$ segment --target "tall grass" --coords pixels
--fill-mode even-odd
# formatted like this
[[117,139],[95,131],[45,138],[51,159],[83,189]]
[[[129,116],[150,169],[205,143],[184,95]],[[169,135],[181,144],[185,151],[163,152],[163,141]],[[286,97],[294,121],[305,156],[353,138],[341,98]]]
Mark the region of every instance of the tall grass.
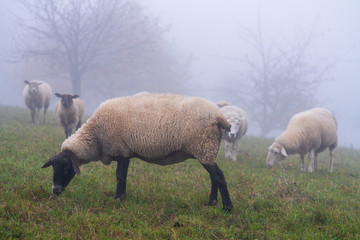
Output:
[[300,161],[298,156],[291,156],[280,165],[268,170],[265,165],[267,150],[272,140],[253,137],[246,137],[240,141],[240,152],[237,162],[225,160],[222,147],[217,160],[225,175],[234,207],[230,214],[223,213],[220,199],[217,207],[206,206],[209,197],[210,185],[209,175],[196,160],[189,160],[179,164],[164,167],[146,163],[136,159],[131,160],[128,177],[127,198],[122,201],[114,201],[116,182],[115,174],[116,164],[104,166],[100,163],[92,163],[81,167],[82,177],[75,177],[61,197],[51,195],[52,169],[40,169],[43,163],[58,152],[65,135],[61,127],[57,125],[51,111],[45,125],[32,126],[29,112],[25,109],[0,106],[0,239],[7,239],[360,239],[360,151],[343,148],[336,149],[334,170],[332,174],[327,172],[329,161],[327,152],[319,155],[319,171],[312,174],[300,172]]

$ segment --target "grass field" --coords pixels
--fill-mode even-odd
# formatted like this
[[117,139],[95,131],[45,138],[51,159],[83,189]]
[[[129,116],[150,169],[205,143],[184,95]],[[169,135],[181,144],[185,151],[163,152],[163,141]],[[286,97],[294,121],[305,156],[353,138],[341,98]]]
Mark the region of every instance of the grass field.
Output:
[[58,152],[65,135],[62,129],[56,123],[52,112],[49,112],[48,121],[45,126],[32,126],[28,109],[0,106],[0,239],[360,239],[360,151],[346,148],[338,148],[335,153],[334,173],[328,173],[328,151],[319,155],[319,171],[312,174],[300,172],[300,156],[291,156],[280,165],[268,170],[265,164],[268,147],[271,143],[271,139],[263,139],[249,136],[242,139],[240,143],[240,153],[236,162],[224,159],[224,153],[221,147],[217,161],[226,178],[230,194],[234,207],[231,213],[224,213],[222,209],[221,198],[217,207],[206,207],[210,191],[210,179],[208,174],[196,160],[189,160],[179,164],[168,166],[151,165],[134,158],[129,165],[127,196],[123,201],[114,201],[116,185],[115,171],[116,163],[106,166],[99,163],[92,163],[81,167],[82,177],[76,176],[61,196],[52,196],[51,189],[53,172],[51,168],[41,169],[43,163]]

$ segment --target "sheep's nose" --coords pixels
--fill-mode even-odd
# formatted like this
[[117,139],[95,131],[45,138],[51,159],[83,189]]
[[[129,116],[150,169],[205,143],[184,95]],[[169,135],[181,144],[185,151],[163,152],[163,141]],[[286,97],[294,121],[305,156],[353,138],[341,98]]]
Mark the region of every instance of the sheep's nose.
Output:
[[61,186],[54,186],[53,184],[52,188],[53,194],[58,195],[59,195],[63,192],[64,188]]
[[229,134],[231,138],[234,138],[236,134],[235,133],[231,133]]

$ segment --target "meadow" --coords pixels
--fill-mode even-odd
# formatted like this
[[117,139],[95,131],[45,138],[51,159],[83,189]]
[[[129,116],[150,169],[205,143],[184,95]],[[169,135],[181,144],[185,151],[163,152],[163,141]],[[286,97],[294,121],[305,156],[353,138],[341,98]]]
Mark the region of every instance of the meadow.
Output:
[[319,155],[319,170],[312,174],[300,172],[300,156],[291,156],[280,165],[268,170],[265,163],[268,147],[273,140],[247,136],[240,141],[240,153],[236,162],[224,158],[222,146],[217,159],[218,166],[223,170],[234,207],[230,213],[223,212],[220,194],[218,206],[207,206],[211,186],[209,175],[197,160],[191,159],[179,164],[167,166],[152,165],[136,159],[131,160],[128,174],[127,195],[123,201],[114,201],[116,185],[115,163],[105,166],[100,163],[93,163],[81,166],[82,176],[76,176],[61,196],[54,196],[51,192],[53,172],[51,168],[41,169],[42,164],[58,152],[65,135],[62,128],[56,123],[53,111],[48,113],[47,124],[34,126],[31,122],[29,110],[22,108],[0,106],[0,239],[360,239],[360,150],[345,148],[337,148],[335,154],[334,173],[328,173],[329,155],[327,151]]

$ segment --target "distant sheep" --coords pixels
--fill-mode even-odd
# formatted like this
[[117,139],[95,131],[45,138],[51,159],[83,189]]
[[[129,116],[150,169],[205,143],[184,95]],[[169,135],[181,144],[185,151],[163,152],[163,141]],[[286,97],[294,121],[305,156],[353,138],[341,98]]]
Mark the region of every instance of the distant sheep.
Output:
[[143,95],[152,94],[146,91],[142,91],[140,92],[139,92],[133,95],[134,96],[139,96]]
[[56,96],[62,99],[56,104],[55,109],[55,113],[58,123],[61,124],[65,131],[66,138],[67,138],[71,135],[72,131],[72,129],[76,127],[76,130],[80,128],[82,123],[82,119],[84,112],[84,106],[78,95],[63,94],[55,93]]
[[61,194],[65,188],[76,174],[80,175],[79,166],[94,161],[100,160],[103,164],[107,165],[114,161],[118,162],[116,173],[118,182],[115,199],[122,199],[125,195],[127,173],[130,159],[135,157],[154,164],[167,165],[181,162],[190,158],[196,158],[210,174],[211,182],[211,191],[209,205],[217,205],[217,194],[220,189],[224,209],[230,211],[232,205],[223,173],[215,162],[218,152],[223,129],[230,130],[230,126],[215,104],[202,98],[168,94],[147,94],[143,95],[111,99],[101,104],[92,117],[74,134],[64,141],[61,148],[62,152],[48,160],[43,166],[43,169],[52,165],[54,170],[53,194]]
[[225,149],[225,157],[236,161],[237,157],[238,149],[238,143],[241,137],[245,135],[248,129],[248,119],[247,115],[244,110],[235,106],[228,105],[221,108],[220,110],[228,122],[231,126],[230,131],[224,134],[223,137]]
[[52,90],[49,84],[45,82],[41,81],[34,81],[28,82],[30,81],[25,80],[26,85],[23,90],[23,93],[24,101],[26,105],[31,111],[31,117],[33,124],[37,124],[39,120],[39,111],[43,108],[44,108],[44,112],[43,123],[45,123],[46,119],[46,113],[49,106],[52,93]]
[[317,169],[317,155],[328,147],[330,152],[330,161],[329,172],[333,171],[334,154],[333,152],[337,145],[337,122],[333,114],[328,110],[324,108],[313,108],[313,109],[295,114],[289,121],[286,131],[281,134],[269,148],[268,156],[266,162],[269,167],[271,167],[276,163],[285,159],[290,154],[294,154],[299,153],[301,157],[302,165],[301,171],[306,171],[304,160],[304,156],[309,152],[309,161],[308,172],[312,172]]
[[217,102],[217,106],[220,108],[225,107],[223,106],[227,106],[230,104],[225,101],[221,100]]

